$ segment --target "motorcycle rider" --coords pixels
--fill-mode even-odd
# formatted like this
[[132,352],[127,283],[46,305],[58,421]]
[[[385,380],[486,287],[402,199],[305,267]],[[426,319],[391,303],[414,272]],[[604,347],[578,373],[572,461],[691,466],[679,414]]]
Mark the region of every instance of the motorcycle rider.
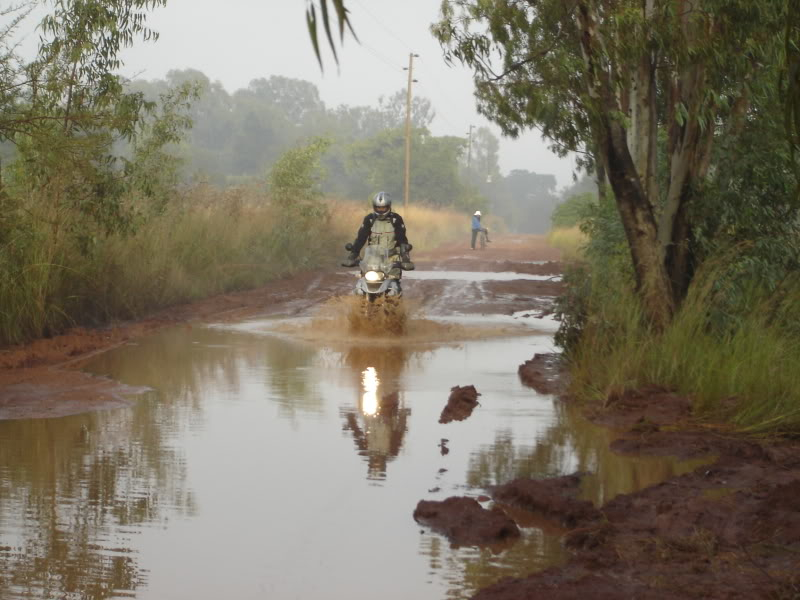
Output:
[[[354,267],[358,265],[360,252],[365,244],[378,246],[389,250],[390,258],[394,263],[401,263],[403,270],[414,270],[414,265],[409,256],[412,247],[407,238],[405,225],[402,217],[398,214],[391,211],[391,199],[388,193],[381,191],[376,194],[372,201],[373,212],[366,215],[354,241],[349,255],[341,265],[347,267]],[[401,269],[395,267],[389,273],[389,278],[400,279]]]
[[472,217],[472,228],[471,249],[475,251],[475,247],[478,234],[483,231],[486,237],[486,242],[489,243],[490,242],[488,233],[488,229],[482,227],[481,222],[481,212],[478,210],[476,210]]

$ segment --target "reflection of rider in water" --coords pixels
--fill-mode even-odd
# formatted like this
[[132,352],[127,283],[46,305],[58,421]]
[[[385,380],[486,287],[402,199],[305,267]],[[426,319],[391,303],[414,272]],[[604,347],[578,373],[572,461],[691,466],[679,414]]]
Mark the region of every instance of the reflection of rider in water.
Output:
[[[387,192],[379,192],[372,200],[373,212],[366,215],[358,232],[351,251],[341,266],[353,267],[358,265],[359,253],[365,244],[388,249],[392,262],[401,262],[403,269],[410,270],[414,268],[408,253],[412,249],[407,239],[405,225],[402,217],[398,214],[391,211],[391,200]],[[390,278],[399,279],[400,269],[394,268],[389,274]]]
[[376,353],[375,348],[355,347],[345,354],[345,361],[359,378],[359,397],[356,408],[342,410],[345,422],[342,430],[351,432],[359,455],[366,458],[368,472],[367,477],[372,480],[386,479],[387,463],[399,455],[407,428],[407,420],[412,410],[405,408],[397,389],[398,382],[409,355],[401,348],[395,346]]
[[404,435],[407,429],[407,419],[411,410],[407,408],[400,408],[399,394],[395,392],[380,398],[376,404],[374,413],[369,413],[363,402],[360,406],[361,416],[354,412],[346,412],[344,416],[346,422],[343,429],[352,432],[359,455],[367,458],[368,479],[385,479],[388,461],[398,456],[402,447]]

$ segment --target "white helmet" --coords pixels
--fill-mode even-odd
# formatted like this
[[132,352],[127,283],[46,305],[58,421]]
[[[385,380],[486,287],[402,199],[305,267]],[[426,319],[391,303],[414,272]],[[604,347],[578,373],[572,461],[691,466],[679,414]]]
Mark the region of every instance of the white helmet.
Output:
[[480,211],[478,209],[476,212],[475,210],[474,216],[480,216],[478,217],[482,216]]

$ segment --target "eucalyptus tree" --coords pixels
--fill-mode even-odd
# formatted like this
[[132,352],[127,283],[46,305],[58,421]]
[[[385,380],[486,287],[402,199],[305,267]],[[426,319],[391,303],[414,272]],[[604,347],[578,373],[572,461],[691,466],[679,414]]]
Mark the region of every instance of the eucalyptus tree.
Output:
[[[151,40],[158,36],[146,23],[147,11],[166,4],[166,0],[50,0],[40,3],[52,8],[39,25],[41,43],[37,57],[26,63],[10,52],[3,57],[3,90],[0,123],[0,139],[15,144],[17,159],[10,168],[8,185],[16,185],[15,194],[26,197],[35,208],[32,212],[41,222],[50,224],[53,244],[66,230],[75,233],[90,221],[109,231],[128,228],[134,214],[123,204],[122,197],[134,184],[145,182],[148,177],[134,171],[146,162],[149,169],[165,162],[153,159],[164,144],[176,140],[189,123],[177,115],[190,93],[172,95],[163,105],[168,111],[157,118],[157,103],[145,101],[143,94],[126,92],[118,71],[121,65],[120,52],[138,39]],[[140,164],[114,156],[114,143],[119,140],[137,141],[141,144],[132,155]],[[156,189],[148,184],[138,190],[147,194]]]
[[784,75],[786,84],[785,97],[785,107],[786,123],[791,147],[794,152],[800,149],[800,0],[788,0],[788,18],[786,22],[786,66]]
[[691,277],[690,207],[709,171],[715,139],[737,127],[749,115],[751,90],[767,72],[764,66],[783,62],[785,51],[782,32],[789,16],[785,2],[737,0],[443,0],[440,21],[431,28],[450,60],[458,60],[473,68],[480,111],[501,126],[505,134],[515,135],[525,128],[538,127],[546,137],[564,149],[587,152],[609,179],[624,229],[643,306],[655,326],[665,326],[684,295]]

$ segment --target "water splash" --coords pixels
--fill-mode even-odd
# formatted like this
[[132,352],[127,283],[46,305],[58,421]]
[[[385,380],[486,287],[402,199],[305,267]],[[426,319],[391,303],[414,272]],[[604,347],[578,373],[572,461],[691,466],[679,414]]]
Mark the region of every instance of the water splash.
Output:
[[392,300],[380,299],[371,304],[356,296],[343,296],[332,298],[320,306],[310,320],[301,322],[285,322],[275,325],[273,329],[298,338],[335,345],[361,343],[370,345],[393,344],[400,342],[404,344],[448,343],[508,336],[530,335],[530,329],[513,323],[465,324],[439,321],[427,318],[419,303],[405,298]]

